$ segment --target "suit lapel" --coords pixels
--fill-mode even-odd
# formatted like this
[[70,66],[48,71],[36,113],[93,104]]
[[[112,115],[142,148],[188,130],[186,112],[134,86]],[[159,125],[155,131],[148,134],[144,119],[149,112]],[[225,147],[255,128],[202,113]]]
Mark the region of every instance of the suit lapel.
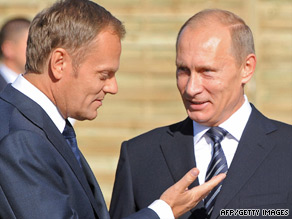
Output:
[[29,98],[14,88],[9,84],[1,95],[1,97],[15,106],[25,117],[42,130],[43,130],[47,138],[66,161],[71,168],[80,183],[85,191],[92,205],[92,206],[99,218],[104,218],[99,213],[98,205],[96,201],[90,188],[84,173],[70,148],[60,132],[49,117],[41,107]]
[[[181,123],[171,126],[166,134],[162,139],[161,144],[161,149],[163,154],[169,170],[173,178],[174,183],[178,181],[192,168],[196,166],[194,155],[193,130],[193,124],[191,119],[188,118]],[[195,208],[190,211],[193,212],[196,210],[195,216],[202,214],[202,207],[204,207],[201,201]],[[192,188],[199,185],[198,178],[188,188]],[[188,212],[185,216],[188,215],[188,216],[192,213]]]
[[83,155],[81,153],[81,162],[83,169],[85,175],[88,183],[94,196],[94,198],[97,202],[97,209],[99,217],[100,218],[105,219],[109,219],[109,215],[108,212],[103,195],[100,188],[92,171]]
[[[50,131],[52,127],[47,126],[44,130],[47,135],[48,138],[54,146],[59,152],[63,157],[69,165],[86,193],[89,199],[94,210],[100,219],[101,218],[105,218],[100,213],[99,205],[96,200],[91,189],[88,181],[83,170],[80,166],[78,162],[70,148],[70,147],[67,146],[67,143],[63,137],[59,132],[54,132]],[[103,199],[102,193],[100,199]],[[51,122],[50,120],[50,124],[55,125]]]
[[185,173],[189,171],[191,168],[195,167],[194,151],[193,142],[193,132],[192,121],[189,119],[187,119],[177,126],[171,126],[166,136],[162,137],[161,149],[165,159],[174,181],[175,182],[179,181]]
[[271,141],[268,137],[267,134],[275,130],[275,127],[261,114],[253,107],[252,113],[243,133],[236,152],[233,159],[232,163],[228,171],[226,179],[225,179],[221,190],[217,198],[211,218],[211,219],[219,217],[220,210],[225,208],[227,204],[231,201],[252,176],[263,161],[272,150],[275,145]]

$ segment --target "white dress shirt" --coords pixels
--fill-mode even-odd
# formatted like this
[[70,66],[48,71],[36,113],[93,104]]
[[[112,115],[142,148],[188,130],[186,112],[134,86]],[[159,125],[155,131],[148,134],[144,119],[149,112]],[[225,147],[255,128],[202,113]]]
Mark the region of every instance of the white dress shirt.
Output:
[[13,83],[18,76],[20,74],[18,74],[6,66],[7,65],[1,64],[0,67],[0,73],[3,78],[4,78],[7,83]]
[[42,108],[47,114],[51,119],[61,133],[62,133],[65,127],[65,120],[59,112],[57,108],[46,95],[28,81],[21,75],[19,75],[16,80],[12,83],[12,86],[41,106]]
[[[219,125],[219,127],[224,128],[228,133],[222,141],[221,145],[226,158],[228,167],[229,168],[231,164],[239,142],[252,110],[250,105],[246,96],[244,94],[245,101],[243,105],[226,121]],[[193,121],[194,141],[194,150],[196,163],[196,167],[201,171],[198,177],[199,184],[203,184],[205,181],[206,174],[208,166],[211,160],[212,154],[212,147],[213,141],[205,134],[210,127],[203,126]]]

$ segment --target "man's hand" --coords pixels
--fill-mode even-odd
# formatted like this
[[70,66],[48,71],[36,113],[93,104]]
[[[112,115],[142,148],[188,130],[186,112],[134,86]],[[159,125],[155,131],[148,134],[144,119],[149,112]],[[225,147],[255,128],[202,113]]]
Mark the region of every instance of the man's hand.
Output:
[[226,174],[220,174],[214,177],[207,182],[199,186],[197,186],[189,190],[188,187],[197,177],[200,171],[196,168],[193,168],[182,178],[175,184],[169,188],[161,195],[160,199],[166,202],[171,208],[173,212],[175,218],[177,218],[186,212],[190,210],[196,206],[201,200],[207,196],[210,191],[226,177]]

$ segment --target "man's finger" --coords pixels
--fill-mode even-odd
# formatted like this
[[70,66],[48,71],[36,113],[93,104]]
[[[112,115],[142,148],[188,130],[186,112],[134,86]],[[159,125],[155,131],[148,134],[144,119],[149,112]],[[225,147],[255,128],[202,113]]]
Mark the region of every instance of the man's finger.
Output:
[[192,169],[184,175],[184,177],[179,180],[176,184],[177,188],[181,190],[182,191],[183,191],[193,182],[194,182],[199,174],[199,170],[196,168],[194,168]]
[[200,186],[203,189],[199,190],[203,193],[202,194],[208,193],[216,186],[224,179],[225,179],[226,175],[225,173],[222,173],[215,176],[211,179]]

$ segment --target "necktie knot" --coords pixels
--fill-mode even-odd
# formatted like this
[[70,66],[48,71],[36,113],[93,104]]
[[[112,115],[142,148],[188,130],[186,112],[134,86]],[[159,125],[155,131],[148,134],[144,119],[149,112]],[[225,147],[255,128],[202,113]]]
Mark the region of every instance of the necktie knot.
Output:
[[211,127],[206,133],[207,137],[208,135],[214,143],[220,143],[227,134],[228,132],[224,129],[220,127]]
[[62,135],[66,138],[64,139],[69,139],[76,138],[76,135],[74,129],[69,121],[66,119],[66,124],[64,129],[62,133]]
[[66,118],[66,124],[63,132],[62,133],[66,141],[71,148],[71,149],[74,154],[74,155],[79,163],[80,166],[83,166],[81,165],[80,156],[80,152],[78,148],[76,137],[76,135],[74,129],[69,121]]

